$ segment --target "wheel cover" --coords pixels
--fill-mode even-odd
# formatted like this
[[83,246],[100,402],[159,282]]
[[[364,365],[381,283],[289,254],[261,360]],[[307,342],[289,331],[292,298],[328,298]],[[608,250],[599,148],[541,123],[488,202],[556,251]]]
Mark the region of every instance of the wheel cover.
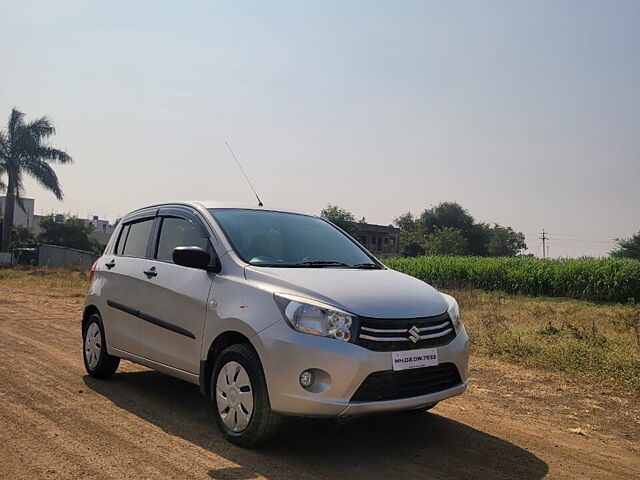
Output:
[[216,385],[216,401],[220,417],[225,425],[234,432],[240,432],[246,429],[251,419],[254,407],[253,392],[252,385],[248,374],[242,365],[235,361],[230,361],[223,366],[218,374]]
[[85,358],[89,367],[93,370],[99,362],[102,352],[102,341],[100,329],[97,323],[91,323],[87,329],[85,337],[84,348]]

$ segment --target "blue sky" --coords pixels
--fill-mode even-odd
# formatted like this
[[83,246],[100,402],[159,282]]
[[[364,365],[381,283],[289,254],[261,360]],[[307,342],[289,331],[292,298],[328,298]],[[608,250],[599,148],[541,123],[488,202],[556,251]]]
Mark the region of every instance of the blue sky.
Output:
[[77,165],[57,169],[67,198],[61,203],[29,181],[27,195],[36,197],[36,210],[97,214],[112,219],[132,209],[156,201],[203,198],[253,202],[251,193],[225,147],[225,139],[231,143],[266,204],[316,213],[331,201],[372,222],[388,223],[405,211],[418,212],[443,200],[457,200],[479,220],[510,225],[526,233],[531,251],[540,253],[536,231],[549,230],[551,256],[607,253],[613,238],[640,231],[640,1],[317,2],[4,2],[0,19],[0,112],[7,114],[14,105],[31,116],[50,115],[59,129],[54,141],[73,155]]

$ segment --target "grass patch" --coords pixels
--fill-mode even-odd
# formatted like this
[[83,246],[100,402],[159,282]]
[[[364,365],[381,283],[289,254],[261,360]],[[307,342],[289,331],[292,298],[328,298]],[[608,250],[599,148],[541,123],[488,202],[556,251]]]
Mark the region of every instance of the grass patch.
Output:
[[600,383],[617,386],[629,391],[640,392],[640,306],[636,305],[605,304],[566,299],[538,298],[515,296],[477,290],[454,290],[449,292],[459,300],[465,325],[470,337],[473,354],[492,357],[531,367],[568,373],[577,378],[593,383]]
[[81,269],[44,267],[17,266],[9,269],[0,269],[0,296],[4,290],[19,290],[27,292],[34,292],[51,297],[85,298],[87,288],[87,269]]

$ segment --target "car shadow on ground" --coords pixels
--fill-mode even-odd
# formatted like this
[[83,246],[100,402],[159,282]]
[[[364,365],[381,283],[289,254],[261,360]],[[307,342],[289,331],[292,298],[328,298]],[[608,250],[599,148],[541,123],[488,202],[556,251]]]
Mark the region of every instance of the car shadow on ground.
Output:
[[534,455],[510,443],[445,417],[430,413],[371,416],[342,424],[329,421],[289,419],[275,440],[267,445],[249,452],[226,442],[215,426],[213,414],[213,404],[201,396],[197,386],[153,371],[117,373],[108,380],[97,380],[85,375],[84,382],[89,388],[124,409],[170,433],[235,463],[238,467],[216,469],[215,465],[203,474],[218,480],[249,479],[262,475],[272,480],[290,479],[293,471],[298,478],[403,479],[427,478],[440,479],[506,479],[539,480],[548,472],[547,464]]

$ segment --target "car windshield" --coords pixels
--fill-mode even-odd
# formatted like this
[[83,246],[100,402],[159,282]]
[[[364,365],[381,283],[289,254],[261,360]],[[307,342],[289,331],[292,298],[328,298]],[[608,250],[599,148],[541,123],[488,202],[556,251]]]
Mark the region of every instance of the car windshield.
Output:
[[348,267],[355,268],[380,268],[360,247],[334,226],[320,218],[298,214],[263,210],[235,209],[211,209],[210,212],[221,227],[238,255],[246,262],[252,265],[261,266],[312,268]]

